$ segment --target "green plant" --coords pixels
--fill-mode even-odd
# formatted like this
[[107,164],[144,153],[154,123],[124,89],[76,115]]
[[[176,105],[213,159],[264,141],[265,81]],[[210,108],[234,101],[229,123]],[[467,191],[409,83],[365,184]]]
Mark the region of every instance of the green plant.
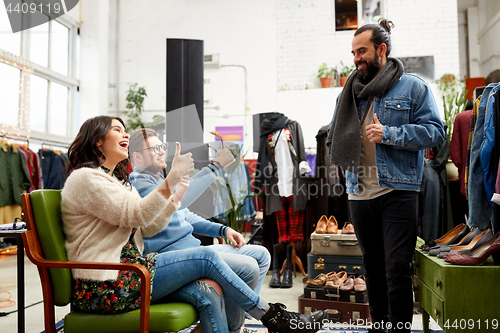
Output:
[[352,71],[356,68],[354,64],[350,65],[347,65],[342,62],[344,61],[340,61],[340,68],[341,68],[339,72],[339,76],[342,77],[348,77]]
[[137,87],[137,82],[129,87],[127,93],[126,102],[127,100],[126,109],[128,110],[123,112],[127,117],[126,125],[128,130],[133,130],[137,128],[146,127],[142,121],[141,116],[144,109],[143,103],[146,96],[147,96],[146,91],[144,87]]
[[442,96],[444,111],[445,121],[447,125],[447,132],[448,142],[450,142],[453,124],[457,114],[465,110],[467,91],[464,83],[456,79],[456,77],[452,74],[446,74],[436,81],[439,90]]
[[318,78],[320,78],[331,77],[333,72],[337,72],[336,68],[329,68],[326,63],[323,63],[318,70]]

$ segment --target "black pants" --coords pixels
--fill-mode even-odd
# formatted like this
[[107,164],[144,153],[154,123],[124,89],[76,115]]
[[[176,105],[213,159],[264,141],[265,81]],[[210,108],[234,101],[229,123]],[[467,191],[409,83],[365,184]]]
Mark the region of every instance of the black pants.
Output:
[[416,243],[418,212],[418,192],[395,190],[371,200],[357,201],[353,200],[349,201],[352,221],[363,255],[363,262],[366,272],[366,280],[372,323],[391,322],[393,332],[409,332],[413,314],[413,300],[411,274],[411,262]]

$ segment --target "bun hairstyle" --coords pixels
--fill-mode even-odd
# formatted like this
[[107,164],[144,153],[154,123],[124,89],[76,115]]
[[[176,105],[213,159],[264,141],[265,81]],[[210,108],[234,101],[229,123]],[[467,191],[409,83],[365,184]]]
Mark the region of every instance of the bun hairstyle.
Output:
[[367,24],[362,26],[355,32],[354,36],[358,35],[365,31],[370,30],[372,31],[372,36],[370,40],[374,45],[376,51],[381,44],[386,44],[387,47],[386,56],[389,57],[392,47],[390,35],[392,29],[395,26],[393,22],[386,19],[380,18],[377,24]]

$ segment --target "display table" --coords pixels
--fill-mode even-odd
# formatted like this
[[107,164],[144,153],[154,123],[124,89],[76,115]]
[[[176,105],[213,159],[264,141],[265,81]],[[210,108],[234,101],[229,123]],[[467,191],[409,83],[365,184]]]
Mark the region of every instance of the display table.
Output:
[[9,238],[16,238],[17,248],[17,288],[18,292],[17,296],[18,316],[18,333],[25,333],[25,292],[24,285],[25,281],[24,270],[24,247],[22,239],[22,234],[27,230],[0,230],[0,237]]
[[448,264],[442,259],[429,255],[418,248],[425,242],[418,237],[414,258],[414,270],[415,300],[423,307],[422,319],[424,332],[429,332],[429,316],[433,318],[442,329],[446,332],[500,332],[500,311],[498,307],[500,300],[500,266],[494,266],[490,257],[483,266],[464,266]]

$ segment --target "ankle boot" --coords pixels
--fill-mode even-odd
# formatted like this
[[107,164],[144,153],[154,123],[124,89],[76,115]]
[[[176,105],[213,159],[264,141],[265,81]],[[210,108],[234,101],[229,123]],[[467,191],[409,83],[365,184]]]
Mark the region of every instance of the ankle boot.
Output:
[[270,279],[269,286],[272,288],[281,288],[280,275],[279,254],[279,250],[280,244],[275,244],[273,247],[273,268],[271,280]]
[[293,261],[292,257],[293,247],[292,245],[288,245],[287,248],[287,255],[286,264],[281,284],[281,288],[290,288],[293,286],[293,282],[292,269]]
[[277,332],[282,333],[312,333],[320,330],[324,322],[328,317],[327,312],[323,310],[310,313],[305,315],[293,312],[286,311],[286,306],[280,303],[269,303],[269,309],[261,319],[263,325],[267,327],[269,333]]

